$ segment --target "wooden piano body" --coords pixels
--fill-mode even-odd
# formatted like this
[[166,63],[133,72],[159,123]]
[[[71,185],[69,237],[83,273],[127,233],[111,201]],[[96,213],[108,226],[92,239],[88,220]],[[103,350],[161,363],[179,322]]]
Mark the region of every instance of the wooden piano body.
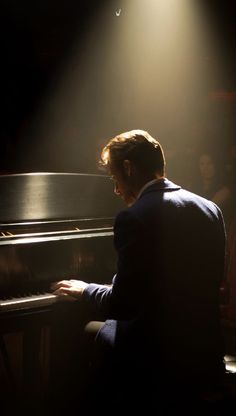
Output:
[[6,398],[18,397],[26,410],[50,393],[56,382],[67,375],[73,354],[78,346],[78,337],[87,319],[86,315],[77,304],[62,303],[51,293],[50,286],[53,281],[70,278],[80,278],[89,282],[110,283],[115,271],[116,256],[113,247],[113,223],[115,215],[123,206],[122,202],[114,195],[111,182],[107,176],[70,173],[31,173],[27,174],[5,175],[0,177],[0,315],[1,355],[0,359],[1,387]]

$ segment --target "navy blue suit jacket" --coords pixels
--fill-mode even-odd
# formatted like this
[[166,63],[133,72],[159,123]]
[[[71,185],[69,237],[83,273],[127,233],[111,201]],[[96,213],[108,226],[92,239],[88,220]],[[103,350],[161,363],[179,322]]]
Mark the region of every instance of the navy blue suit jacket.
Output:
[[135,362],[139,367],[146,366],[167,374],[175,374],[177,379],[191,373],[195,379],[219,373],[222,369],[223,352],[221,340],[219,309],[219,288],[224,272],[225,244],[225,226],[220,209],[212,202],[185,190],[165,178],[147,187],[133,206],[123,210],[117,215],[114,227],[114,243],[117,254],[117,273],[110,288],[97,284],[89,284],[83,295],[83,300],[90,310],[92,319],[107,320],[99,335],[102,340],[112,346],[125,362]]

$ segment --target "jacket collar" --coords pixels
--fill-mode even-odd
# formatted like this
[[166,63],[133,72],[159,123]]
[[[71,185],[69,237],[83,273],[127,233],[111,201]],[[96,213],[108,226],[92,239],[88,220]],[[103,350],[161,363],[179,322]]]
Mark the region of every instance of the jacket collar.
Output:
[[137,199],[138,199],[145,194],[149,192],[158,191],[175,191],[181,189],[181,186],[177,185],[166,178],[162,178],[164,179],[155,180],[147,183],[141,190],[139,194]]

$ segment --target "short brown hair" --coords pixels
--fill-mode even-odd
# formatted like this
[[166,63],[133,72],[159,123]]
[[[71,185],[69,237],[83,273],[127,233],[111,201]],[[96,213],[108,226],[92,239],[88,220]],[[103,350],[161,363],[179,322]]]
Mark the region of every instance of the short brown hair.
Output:
[[148,173],[158,173],[164,176],[165,170],[165,159],[163,149],[159,142],[150,135],[147,131],[139,130],[132,130],[118,135],[108,141],[107,145],[102,149],[101,156],[100,165],[109,168],[110,163],[114,164],[117,168],[121,168],[125,159],[130,160],[142,171]]

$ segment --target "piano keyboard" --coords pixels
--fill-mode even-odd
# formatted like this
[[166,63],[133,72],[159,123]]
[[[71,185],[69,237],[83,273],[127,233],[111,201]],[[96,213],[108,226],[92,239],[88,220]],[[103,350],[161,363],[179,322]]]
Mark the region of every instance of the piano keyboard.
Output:
[[61,297],[51,293],[43,293],[39,294],[34,294],[21,297],[15,297],[8,299],[0,299],[0,312],[13,310],[17,310],[21,309],[39,307],[51,305],[56,302],[61,301]]

